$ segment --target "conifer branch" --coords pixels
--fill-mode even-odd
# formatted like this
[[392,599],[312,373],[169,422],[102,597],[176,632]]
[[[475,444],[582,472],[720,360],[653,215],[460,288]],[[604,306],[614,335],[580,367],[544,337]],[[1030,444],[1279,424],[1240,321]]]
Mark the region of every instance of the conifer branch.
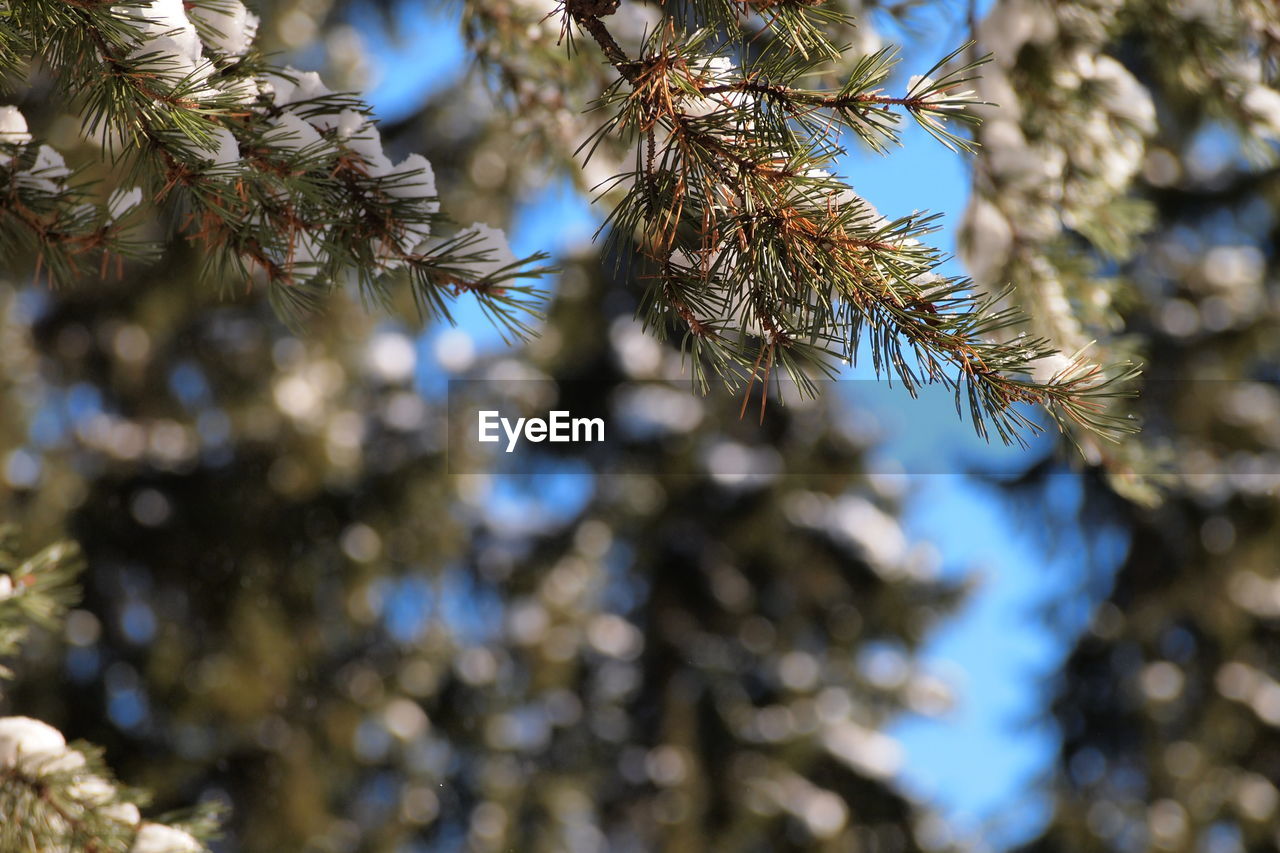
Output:
[[[328,91],[316,75],[269,67],[253,47],[257,21],[237,0],[200,0],[181,9],[149,3],[119,5],[80,0],[17,0],[10,8],[18,30],[39,25],[38,35],[0,44],[0,53],[40,51],[68,99],[82,108],[86,129],[127,164],[124,176],[143,185],[148,204],[164,203],[184,209],[179,231],[206,252],[210,279],[265,280],[277,304],[288,313],[313,306],[330,288],[351,281],[377,302],[386,302],[392,274],[408,275],[421,309],[439,315],[447,301],[469,292],[517,333],[528,333],[528,323],[513,313],[539,305],[539,292],[513,280],[537,278],[549,271],[541,254],[515,262],[500,232],[465,228],[458,236],[486,234],[485,244],[452,240],[431,237],[447,221],[440,213],[430,163],[415,154],[396,166],[385,155],[368,109],[357,98]],[[100,253],[104,272],[116,258],[153,255],[159,248],[137,243],[100,204],[95,218],[86,212],[89,189],[68,187],[61,157],[44,145],[38,151],[58,169],[41,187],[12,178],[0,190],[40,197],[19,199],[0,220],[0,240],[26,246],[53,280],[66,280],[82,271],[79,257]],[[35,147],[21,114],[4,107],[15,130],[0,140],[13,171],[21,172]]]
[[651,36],[639,60],[625,54],[603,20],[617,4],[567,0],[564,14],[591,36],[620,78],[598,102],[613,115],[583,147],[590,154],[605,135],[620,135],[645,149],[634,170],[617,181],[631,185],[607,221],[612,246],[623,257],[636,253],[649,262],[650,295],[644,300],[646,325],[661,334],[669,317],[721,367],[730,388],[766,379],[777,362],[805,387],[807,371],[832,374],[834,362],[855,358],[862,329],[870,330],[877,370],[887,370],[913,392],[924,383],[944,383],[967,398],[975,427],[985,437],[989,422],[1003,441],[1016,442],[1039,426],[1019,405],[1038,405],[1060,424],[1078,423],[1113,437],[1133,428],[1106,408],[1127,369],[1110,378],[1076,358],[1043,382],[1033,378],[1045,359],[1061,358],[1043,339],[1001,342],[1002,331],[1020,322],[959,279],[941,279],[934,271],[943,259],[919,240],[933,229],[930,216],[888,222],[826,169],[842,151],[841,127],[879,149],[897,141],[898,110],[907,113],[947,147],[969,149],[970,141],[946,126],[949,120],[975,121],[964,109],[982,103],[966,85],[985,58],[952,68],[968,44],[944,58],[898,97],[882,91],[896,56],[887,49],[859,62],[839,91],[801,88],[794,82],[817,71],[821,63],[803,55],[765,57],[756,68],[739,72],[732,58],[707,47],[721,38],[711,31],[680,32],[671,24]]

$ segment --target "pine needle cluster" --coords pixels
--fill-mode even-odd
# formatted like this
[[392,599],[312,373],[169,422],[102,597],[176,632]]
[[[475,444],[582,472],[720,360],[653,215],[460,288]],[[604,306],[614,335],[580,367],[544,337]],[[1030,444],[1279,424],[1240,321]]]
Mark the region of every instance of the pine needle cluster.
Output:
[[443,240],[433,236],[444,224],[430,164],[417,154],[394,165],[385,154],[369,107],[353,95],[331,92],[314,73],[272,66],[255,46],[256,18],[237,0],[101,2],[94,0],[15,0],[0,11],[0,68],[13,80],[36,63],[56,81],[59,94],[81,119],[84,134],[99,141],[121,184],[111,197],[67,166],[60,152],[33,139],[20,112],[8,106],[0,117],[0,249],[6,258],[35,257],[37,271],[57,282],[112,271],[122,259],[153,256],[159,248],[138,236],[139,213],[163,204],[180,232],[205,252],[204,276],[217,283],[263,282],[283,314],[312,307],[334,286],[352,285],[373,303],[387,302],[396,277],[407,276],[422,314],[447,317],[449,302],[468,292],[505,328],[522,335],[540,296],[527,281],[547,273],[544,254],[516,260],[503,240],[493,241],[484,227],[466,228]]
[[[0,816],[0,851],[94,850],[103,853],[198,853],[206,849],[199,839],[208,839],[218,829],[218,808],[208,805],[153,821],[143,821],[139,807],[148,804],[146,792],[120,784],[105,763],[100,749],[87,743],[67,743],[61,732],[47,724],[24,716],[0,717]],[[14,527],[0,527],[0,659],[18,654],[33,629],[60,630],[68,609],[80,598],[76,580],[82,567],[79,550],[71,543],[55,543],[24,559],[20,554]],[[10,669],[0,666],[0,679],[10,678]]]
[[[987,57],[965,60],[969,45],[952,52],[896,96],[885,91],[898,57],[891,47],[857,60],[835,88],[812,88],[847,53],[822,36],[834,12],[818,3],[780,2],[747,9],[735,3],[694,3],[685,21],[670,16],[650,34],[638,56],[627,55],[608,29],[614,0],[566,0],[562,7],[566,33],[573,26],[596,42],[617,75],[596,106],[608,117],[583,148],[588,158],[604,138],[622,136],[634,146],[634,163],[599,189],[622,194],[608,221],[612,254],[626,263],[637,258],[646,289],[642,312],[645,324],[659,335],[679,334],[701,385],[720,379],[733,388],[751,387],[781,369],[806,389],[856,358],[865,335],[877,373],[901,382],[912,393],[924,383],[941,383],[955,390],[959,412],[965,408],[978,431],[1015,443],[1039,426],[1030,403],[1064,426],[1073,423],[1112,437],[1132,430],[1129,421],[1111,408],[1133,371],[1126,366],[1107,372],[1076,353],[1064,357],[1048,340],[1020,333],[1026,318],[1008,306],[1007,292],[980,294],[966,278],[940,275],[943,254],[923,241],[937,228],[937,217],[918,214],[890,221],[832,172],[851,138],[883,154],[898,143],[903,117],[910,117],[948,149],[973,150],[964,126],[977,122],[967,109],[982,103],[968,86]],[[740,37],[749,23],[769,39]]]

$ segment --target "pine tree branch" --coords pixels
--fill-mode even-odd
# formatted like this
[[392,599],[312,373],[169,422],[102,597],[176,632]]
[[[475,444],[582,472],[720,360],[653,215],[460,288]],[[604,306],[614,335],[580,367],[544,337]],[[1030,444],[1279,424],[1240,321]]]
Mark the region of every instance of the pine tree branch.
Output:
[[[893,139],[891,107],[902,108],[949,148],[970,145],[942,124],[979,100],[962,88],[979,59],[934,78],[929,77],[968,46],[948,56],[898,98],[881,93],[892,55],[884,51],[859,63],[840,92],[813,91],[764,77],[767,67],[726,82],[726,64],[717,56],[697,56],[698,34],[676,43],[673,32],[655,36],[643,61],[626,56],[602,19],[614,5],[578,0],[565,3],[566,14],[593,38],[621,80],[600,102],[618,107],[617,116],[597,132],[628,131],[644,148],[630,191],[610,219],[612,238],[627,246],[633,229],[644,239],[639,253],[656,263],[659,299],[695,338],[723,349],[754,378],[771,370],[778,353],[793,351],[782,363],[821,359],[831,350],[806,343],[816,336],[849,355],[857,347],[856,331],[864,321],[875,331],[878,364],[892,369],[911,391],[921,382],[943,382],[969,394],[976,428],[984,434],[988,417],[1004,441],[1021,441],[1020,431],[1036,425],[1014,408],[1021,403],[1039,404],[1055,418],[1100,424],[1103,432],[1130,428],[1102,411],[1114,388],[1091,366],[1072,361],[1072,369],[1048,382],[1031,382],[1032,363],[1054,354],[1042,341],[994,343],[990,335],[1014,321],[966,291],[967,282],[936,281],[937,253],[919,247],[912,221],[878,224],[858,211],[865,204],[821,169],[840,149],[831,128],[840,123],[870,140],[878,133]],[[853,308],[852,331],[842,330],[834,314],[837,301]],[[795,63],[777,68],[783,76],[801,77],[813,64]],[[724,323],[712,320],[707,310],[725,313]]]
[[[147,197],[155,204],[176,196],[190,209],[177,230],[210,255],[209,277],[262,275],[281,308],[306,307],[336,281],[352,278],[382,302],[391,272],[407,270],[421,310],[446,315],[442,297],[471,293],[509,328],[523,334],[529,327],[511,311],[535,306],[540,296],[533,288],[509,282],[547,274],[541,254],[508,265],[505,237],[460,255],[461,242],[445,240],[454,253],[420,248],[442,221],[429,163],[413,154],[397,167],[381,151],[381,137],[359,100],[327,91],[315,75],[297,75],[265,65],[251,48],[252,33],[239,33],[235,48],[199,14],[214,0],[197,0],[179,9],[147,5],[119,7],[93,0],[14,0],[19,22],[38,26],[44,58],[69,97],[83,105],[87,131],[124,143],[122,152],[131,172],[153,186]],[[114,236],[115,218],[100,216],[99,229],[65,236],[56,225],[69,214],[54,212],[43,222],[18,206],[13,228],[23,227],[37,258],[52,257],[57,278],[75,273],[74,257],[93,248],[112,250],[128,245]],[[35,212],[70,209],[51,200]]]
[[641,66],[629,58],[603,22],[602,17],[612,15],[619,7],[619,0],[565,0],[565,9],[572,19],[591,35],[610,63],[628,82],[637,83],[641,71]]

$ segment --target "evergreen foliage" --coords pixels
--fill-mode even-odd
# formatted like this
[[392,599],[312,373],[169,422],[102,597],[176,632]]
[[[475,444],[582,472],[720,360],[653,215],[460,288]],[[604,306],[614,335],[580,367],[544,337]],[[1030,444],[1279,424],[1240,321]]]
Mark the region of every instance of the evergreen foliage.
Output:
[[[773,4],[750,17],[731,4],[707,2],[668,15],[630,57],[608,29],[618,3],[569,3],[563,7],[562,34],[589,33],[617,74],[595,104],[606,117],[598,132],[634,144],[636,166],[606,182],[627,187],[608,216],[619,258],[637,259],[648,288],[641,312],[654,333],[680,335],[700,387],[712,379],[747,388],[781,368],[806,387],[855,356],[864,337],[871,343],[874,365],[913,390],[924,382],[953,387],[978,431],[1013,443],[1041,426],[1024,404],[1037,405],[1059,423],[1114,438],[1132,427],[1110,404],[1133,370],[1104,371],[1073,349],[1064,361],[1051,339],[1010,332],[1023,321],[998,295],[975,292],[968,281],[937,276],[941,256],[921,242],[935,224],[927,214],[889,223],[829,171],[846,134],[881,151],[894,142],[901,115],[910,115],[947,147],[971,147],[961,129],[977,101],[968,85],[982,60],[945,65],[965,51],[957,50],[897,97],[882,91],[893,64],[892,49],[849,58],[827,32],[853,20],[820,4]],[[0,52],[16,66],[37,56],[79,114],[85,133],[100,140],[126,181],[100,204],[54,148],[33,141],[20,114],[10,108],[5,143],[7,203],[0,225],[0,244],[60,281],[156,251],[131,233],[129,212],[143,201],[168,203],[183,233],[205,250],[207,278],[224,288],[255,277],[266,281],[278,310],[289,316],[316,305],[335,284],[353,284],[370,302],[388,304],[388,274],[407,273],[419,314],[448,318],[451,299],[470,292],[506,331],[523,337],[538,293],[515,279],[541,276],[543,255],[494,265],[506,248],[488,245],[475,228],[447,240],[427,238],[442,223],[431,165],[416,154],[394,166],[383,153],[379,133],[359,99],[330,92],[315,74],[271,67],[254,47],[258,19],[235,0],[181,7],[159,1],[135,4],[14,3]],[[805,81],[829,72],[835,62],[850,66],[835,89],[809,89]],[[745,35],[757,21],[770,35],[766,47],[749,56]]]
[[[974,182],[979,196],[970,212],[971,261],[997,280],[1037,267],[1052,287],[1016,291],[1039,327],[1063,341],[1098,336],[1104,350],[1142,358],[1148,365],[1135,411],[1144,421],[1142,440],[1099,452],[1100,475],[1087,478],[1078,520],[1056,514],[1042,518],[1048,530],[1073,522],[1128,538],[1118,558],[1088,560],[1077,583],[1080,597],[1053,603],[1051,618],[1073,650],[1049,686],[1063,745],[1051,779],[1052,819],[1024,851],[1197,850],[1218,853],[1275,849],[1278,790],[1277,546],[1280,445],[1276,434],[1277,354],[1277,158],[1280,153],[1280,10],[1272,3],[1121,2],[1112,4],[1018,2],[997,2],[983,26],[984,46],[1002,57],[999,74],[985,74],[983,95],[1008,106],[1007,119],[986,124],[978,137],[987,148]],[[1012,496],[1022,507],[1043,507],[1060,467],[1047,461],[1014,484]],[[1069,613],[1089,604],[1085,625]]]
[[[75,602],[76,592],[73,582],[79,568],[75,547],[67,544],[53,545],[24,560],[19,559],[17,549],[17,531],[11,527],[0,528],[0,657],[11,657],[17,653],[31,626],[36,625],[47,628],[56,628],[68,607]],[[9,677],[12,673],[0,667],[0,677]]]
[[[1010,302],[1023,308],[1031,323],[1030,331],[1067,353],[1097,341],[1096,359],[1144,362],[1159,381],[1178,375],[1157,357],[1149,320],[1134,321],[1141,305],[1177,305],[1162,272],[1142,266],[1152,250],[1158,198],[1175,186],[1210,187],[1218,178],[1198,171],[1195,135],[1217,130],[1228,141],[1199,143],[1239,149],[1230,156],[1274,164],[1280,117],[1275,32],[1280,16],[1270,2],[1212,3],[1165,2],[1055,3],[1020,0],[996,5],[978,28],[979,44],[997,58],[977,83],[981,98],[1001,104],[975,134],[985,154],[978,160],[962,255],[980,284],[1013,283]],[[1109,445],[1081,436],[1086,458],[1105,469],[1118,490],[1140,501],[1156,500],[1150,477],[1160,466],[1161,445],[1148,439]],[[1249,310],[1238,295],[1230,304],[1233,317]]]
[[[146,793],[119,785],[101,758],[101,749],[85,743],[67,744],[61,732],[43,722],[26,717],[0,717],[0,815],[0,851],[96,850],[123,853],[197,853],[205,849],[197,839],[210,837],[217,828],[217,809],[206,807],[185,815],[168,815],[163,822],[142,822],[138,806],[146,804]],[[57,543],[22,561],[17,556],[17,531],[7,528],[0,530],[0,655],[9,658],[18,653],[32,626],[57,630],[69,607],[79,599],[74,581],[80,570],[76,547]],[[0,677],[12,677],[12,672],[4,667]]]
[[[912,392],[922,383],[943,383],[954,389],[980,435],[992,429],[1008,444],[1040,426],[1019,404],[1036,403],[1065,429],[1068,422],[1113,439],[1132,427],[1108,405],[1132,370],[1105,373],[1075,352],[1064,360],[1048,340],[1013,332],[1023,321],[998,294],[975,293],[969,280],[939,277],[940,254],[920,241],[934,230],[934,218],[923,214],[889,222],[828,170],[843,152],[844,133],[882,153],[898,140],[895,126],[908,114],[949,149],[971,145],[949,122],[973,123],[966,109],[980,103],[969,85],[986,58],[961,62],[966,46],[943,58],[897,97],[882,88],[895,65],[892,48],[854,59],[840,86],[826,91],[804,85],[844,56],[820,26],[840,13],[822,6],[780,4],[762,11],[759,22],[774,36],[756,55],[733,46],[744,25],[743,12],[730,4],[701,10],[696,30],[671,19],[655,28],[634,58],[625,53],[608,29],[617,3],[565,2],[563,30],[575,24],[591,36],[619,76],[596,103],[608,119],[582,146],[589,154],[599,136],[620,135],[635,146],[634,164],[604,184],[626,188],[608,217],[612,248],[620,259],[639,258],[637,275],[648,284],[640,316],[661,337],[675,333],[690,356],[696,382],[706,386],[709,374],[733,387],[767,381],[776,367],[808,389],[814,376],[835,376],[837,364],[854,360],[865,335],[877,373],[893,376]],[[1037,378],[1056,355],[1063,366]]]
[[[919,661],[919,647],[964,593],[901,527],[898,481],[865,473],[867,445],[838,399],[797,401],[755,424],[711,386],[743,389],[786,371],[804,387],[867,344],[879,370],[909,386],[945,382],[976,425],[1017,442],[1042,406],[1101,469],[1089,482],[1087,524],[1123,526],[1133,543],[1112,591],[1105,575],[1085,579],[1104,603],[1065,668],[1055,707],[1065,736],[1052,822],[1028,850],[1247,850],[1276,844],[1275,491],[1274,141],[1280,134],[1276,7],[1268,2],[998,0],[964,46],[893,94],[885,90],[896,56],[875,38],[871,22],[916,4],[640,2],[471,0],[462,23],[479,71],[392,125],[376,125],[365,102],[270,60],[267,43],[291,15],[339,16],[320,3],[264,5],[262,25],[235,0],[143,4],[12,0],[0,7],[0,63],[19,106],[0,110],[0,513],[22,533],[0,546],[0,652],[10,670],[0,727],[0,815],[0,850],[507,850],[951,850],[949,831],[895,776],[901,750],[883,729],[900,714],[945,711],[951,691]],[[405,327],[363,309],[446,320],[456,297],[476,297],[510,336],[528,333],[544,256],[517,260],[493,227],[448,228],[440,203],[459,220],[503,224],[536,175],[560,170],[594,192],[608,218],[606,239],[566,260],[544,334],[521,351],[473,360],[464,338],[440,336],[433,370],[545,379],[580,410],[640,424],[594,462],[640,474],[596,478],[568,508],[520,492],[528,477],[574,470],[550,449],[521,468],[462,478],[445,473],[443,401],[412,384],[427,357]],[[928,213],[889,222],[832,171],[846,146],[891,152],[906,120],[976,157],[965,260],[976,281],[940,277]],[[1131,427],[1110,400],[1139,381],[1123,363],[1140,360],[1157,376],[1224,381],[1146,383],[1143,442],[1102,443]],[[1241,150],[1215,172],[1197,147],[1206,127],[1227,128]],[[705,399],[671,379],[692,364]],[[382,148],[421,151],[394,162]]]
[[202,4],[21,2],[6,5],[0,48],[13,76],[34,61],[57,82],[56,93],[75,110],[85,135],[99,140],[119,182],[108,198],[67,166],[60,152],[33,139],[20,112],[8,106],[0,133],[0,182],[7,203],[0,210],[0,244],[10,262],[34,257],[36,271],[60,282],[117,269],[120,259],[144,257],[158,251],[135,234],[136,210],[164,202],[184,236],[202,248],[204,279],[222,288],[264,280],[278,309],[289,316],[314,305],[335,286],[352,285],[371,303],[387,303],[393,272],[407,275],[418,311],[425,317],[448,316],[448,303],[462,293],[472,294],[508,331],[524,333],[527,312],[539,298],[532,286],[515,281],[544,275],[543,254],[516,261],[502,243],[490,244],[473,228],[446,239],[429,239],[442,223],[431,164],[415,154],[394,165],[383,153],[380,134],[359,98],[330,91],[315,73],[270,66],[253,44],[259,20],[237,0],[213,0]]

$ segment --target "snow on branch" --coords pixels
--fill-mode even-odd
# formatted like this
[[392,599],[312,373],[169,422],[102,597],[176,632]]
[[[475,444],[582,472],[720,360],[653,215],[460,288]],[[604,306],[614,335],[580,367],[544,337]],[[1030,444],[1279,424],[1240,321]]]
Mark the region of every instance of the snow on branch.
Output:
[[541,253],[509,264],[505,237],[485,252],[461,252],[467,240],[434,238],[444,224],[430,162],[415,153],[395,164],[386,154],[370,109],[354,96],[330,91],[316,73],[268,66],[253,47],[259,20],[238,0],[157,0],[113,5],[85,0],[17,0],[6,7],[11,27],[0,27],[0,54],[40,52],[91,135],[102,140],[105,152],[127,164],[121,173],[138,188],[123,186],[103,205],[55,150],[34,140],[16,107],[0,107],[0,242],[24,250],[55,280],[84,274],[92,257],[106,273],[111,259],[148,256],[157,250],[129,237],[130,211],[166,201],[182,211],[182,233],[209,253],[208,276],[223,280],[232,275],[266,281],[276,304],[287,311],[311,306],[332,287],[351,283],[377,302],[387,300],[390,273],[408,275],[421,310],[437,314],[458,295],[471,292],[511,331],[528,331],[521,316],[539,302],[539,293],[521,280],[546,274]]
[[[61,732],[46,723],[24,716],[0,717],[0,823],[0,850],[97,850],[103,853],[200,853],[206,849],[199,838],[207,838],[216,827],[215,809],[197,810],[175,825],[143,821],[138,807],[146,801],[143,792],[120,785],[103,762],[99,749],[85,743],[69,745]],[[79,596],[75,581],[81,566],[78,549],[70,543],[56,543],[23,560],[18,554],[16,529],[4,526],[0,531],[0,657],[14,657],[33,626],[57,630],[68,608]],[[0,678],[10,676],[9,670],[0,668]]]
[[141,792],[121,786],[106,768],[98,750],[85,744],[68,744],[59,730],[39,720],[21,716],[0,717],[0,812],[7,816],[0,826],[0,850],[93,850],[120,853],[202,853],[207,850],[199,837],[208,837],[214,827],[213,814],[207,811],[175,825],[142,820],[138,804],[145,800]]

